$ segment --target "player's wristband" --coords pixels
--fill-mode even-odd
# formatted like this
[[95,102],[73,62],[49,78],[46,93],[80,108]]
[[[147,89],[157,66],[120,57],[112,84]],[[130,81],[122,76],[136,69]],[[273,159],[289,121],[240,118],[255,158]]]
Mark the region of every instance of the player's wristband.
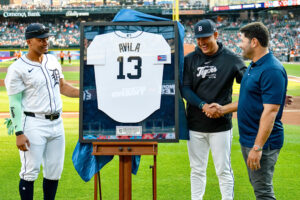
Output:
[[23,132],[23,131],[19,131],[15,132],[16,137],[17,136],[25,134]]
[[201,102],[200,103],[198,107],[201,109],[203,108],[203,106],[207,103],[203,101]]

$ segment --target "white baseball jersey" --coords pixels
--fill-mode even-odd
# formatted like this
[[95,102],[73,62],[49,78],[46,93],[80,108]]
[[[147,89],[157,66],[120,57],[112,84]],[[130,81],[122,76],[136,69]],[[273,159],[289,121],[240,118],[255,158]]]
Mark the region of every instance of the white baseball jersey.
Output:
[[60,94],[59,80],[63,77],[61,67],[56,58],[52,55],[48,54],[44,55],[42,63],[34,62],[30,60],[24,55],[10,66],[5,79],[5,83],[7,90],[8,95],[11,95],[23,92],[22,101],[22,105],[23,111],[31,112],[39,114],[49,114],[53,113],[58,112],[62,109],[62,104]]
[[[34,62],[30,60],[24,55],[10,66],[5,79],[5,83],[8,95],[12,95],[22,92],[22,107],[23,111],[30,112],[37,114],[50,114],[59,112],[62,108],[62,104],[60,96],[60,88],[59,84],[60,78],[63,78],[61,67],[56,58],[52,55],[43,55],[43,59],[42,63]],[[30,147],[28,152],[20,151],[20,156],[22,164],[20,175],[20,178],[29,181],[33,181],[37,179],[40,169],[41,162],[43,165],[43,176],[48,179],[54,180],[58,180],[61,175],[63,167],[65,143],[63,122],[61,118],[52,121],[48,119],[35,117],[26,117],[23,115],[23,128],[24,133],[30,142]]]
[[132,33],[125,33],[118,31],[101,35],[97,35],[91,43],[87,50],[87,64],[94,65],[97,95],[98,109],[104,112],[110,117],[118,122],[127,123],[136,123],[143,120],[160,108],[162,80],[163,76],[163,65],[171,62],[171,49],[162,35],[139,31]]

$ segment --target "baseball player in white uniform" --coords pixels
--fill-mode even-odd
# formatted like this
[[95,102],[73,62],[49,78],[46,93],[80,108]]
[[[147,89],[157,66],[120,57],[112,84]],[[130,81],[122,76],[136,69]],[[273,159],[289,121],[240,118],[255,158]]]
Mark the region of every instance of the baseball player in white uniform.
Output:
[[46,54],[48,50],[48,45],[49,29],[40,23],[29,24],[25,32],[25,36],[28,46],[28,54],[24,55],[10,66],[5,79],[5,83],[9,99],[11,117],[16,135],[16,144],[20,152],[20,156],[22,165],[20,175],[19,192],[22,200],[33,200],[33,185],[40,171],[40,165],[43,165],[43,182],[44,200],[50,200],[55,199],[58,183],[62,172],[64,159],[65,145],[65,140],[63,122],[61,117],[62,109],[62,104],[60,94],[71,97],[79,97],[79,89],[72,86],[65,82],[61,67],[54,56]]

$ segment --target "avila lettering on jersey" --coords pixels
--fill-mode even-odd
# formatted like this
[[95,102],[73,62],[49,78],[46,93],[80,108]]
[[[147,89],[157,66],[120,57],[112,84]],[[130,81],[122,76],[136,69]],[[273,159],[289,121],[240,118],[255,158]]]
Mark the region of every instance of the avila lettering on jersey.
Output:
[[139,31],[132,33],[125,33],[118,31],[107,33],[108,34],[97,35],[93,40],[87,50],[87,65],[94,65],[97,95],[98,109],[102,111],[116,121],[124,123],[136,123],[145,119],[154,112],[160,108],[162,85],[164,63],[165,64],[171,63],[171,49],[162,35]]

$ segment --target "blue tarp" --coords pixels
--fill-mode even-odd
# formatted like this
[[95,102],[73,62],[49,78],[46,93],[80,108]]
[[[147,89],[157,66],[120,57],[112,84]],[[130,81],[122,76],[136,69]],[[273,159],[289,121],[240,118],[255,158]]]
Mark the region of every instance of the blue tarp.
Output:
[[[92,144],[87,144],[78,142],[74,150],[72,158],[73,164],[76,170],[82,179],[87,182],[100,170],[102,169],[102,167],[113,159],[113,156],[95,156],[91,155],[92,151]],[[126,9],[121,9],[116,15],[113,20],[115,22],[127,22],[150,21],[171,21],[168,19],[154,16],[147,14],[142,13],[134,10]],[[186,116],[185,115],[184,104],[181,97],[178,99],[179,103],[179,138],[184,140],[189,139]],[[184,32],[184,28],[178,21],[179,39],[178,43],[179,45],[179,74],[180,86],[183,78],[183,70],[184,54],[183,50]],[[132,156],[132,173],[135,174],[137,173],[140,161],[141,156]]]
[[[74,150],[72,158],[73,164],[76,170],[82,179],[86,182],[88,181],[109,162],[113,159],[113,156],[94,156],[92,155],[93,147],[92,149],[92,144],[87,143],[83,143],[77,142],[77,144]],[[132,163],[132,173],[135,174],[137,173],[140,161],[140,156],[133,156]]]

